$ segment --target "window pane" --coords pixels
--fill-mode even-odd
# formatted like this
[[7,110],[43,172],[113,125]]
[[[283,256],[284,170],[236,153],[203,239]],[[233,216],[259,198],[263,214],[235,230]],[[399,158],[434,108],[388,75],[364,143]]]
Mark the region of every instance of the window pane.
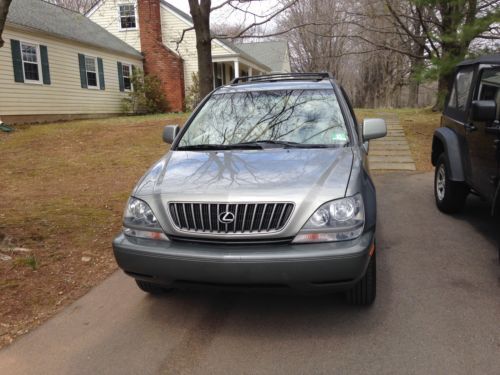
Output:
[[473,75],[473,71],[460,72],[457,74],[456,83],[457,109],[461,111],[465,111],[472,81]]
[[128,65],[123,64],[122,67],[123,76],[126,77],[130,77],[130,66]]
[[85,58],[86,71],[91,72],[96,72],[95,58],[86,57]]
[[454,83],[450,96],[448,104],[448,108],[456,109],[457,107],[456,89],[456,83]]
[[37,61],[36,46],[22,44],[22,53],[23,61],[28,62],[32,62],[36,63]]
[[90,86],[97,87],[97,74],[94,72],[87,72],[87,85]]
[[39,81],[39,76],[38,65],[36,64],[24,62],[24,68],[25,78],[26,80],[30,80]]
[[135,28],[136,26],[135,11],[135,6],[133,5],[120,5],[119,10],[120,8],[120,16],[121,28]]
[[124,77],[124,86],[125,90],[131,90],[131,79],[128,77]]
[[213,95],[193,120],[180,142],[180,146],[186,146],[200,144],[231,144],[264,140],[288,141],[309,144],[345,145],[350,140],[336,95],[332,90],[284,90]]

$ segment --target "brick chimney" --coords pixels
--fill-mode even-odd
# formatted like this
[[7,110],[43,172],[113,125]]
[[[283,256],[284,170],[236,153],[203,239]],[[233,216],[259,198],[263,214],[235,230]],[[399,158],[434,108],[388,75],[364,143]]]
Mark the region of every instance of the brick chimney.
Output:
[[144,70],[146,74],[157,76],[160,80],[163,91],[172,111],[183,111],[185,107],[184,84],[184,77],[183,60],[176,54],[165,46],[162,41],[162,36],[160,6],[160,0],[137,0],[138,7],[139,29],[141,45],[141,49],[144,56]]

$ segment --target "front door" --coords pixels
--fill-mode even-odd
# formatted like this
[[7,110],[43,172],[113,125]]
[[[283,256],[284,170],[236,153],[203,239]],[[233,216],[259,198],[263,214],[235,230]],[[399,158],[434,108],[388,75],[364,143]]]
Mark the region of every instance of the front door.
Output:
[[[493,199],[499,181],[500,149],[500,140],[498,132],[493,130],[499,123],[473,122],[473,131],[468,132],[467,137],[471,167],[472,184],[479,192],[489,200]],[[475,100],[494,100],[497,104],[497,112],[496,121],[499,121],[500,109],[500,68],[494,69],[485,69],[480,72],[480,82],[475,94]]]

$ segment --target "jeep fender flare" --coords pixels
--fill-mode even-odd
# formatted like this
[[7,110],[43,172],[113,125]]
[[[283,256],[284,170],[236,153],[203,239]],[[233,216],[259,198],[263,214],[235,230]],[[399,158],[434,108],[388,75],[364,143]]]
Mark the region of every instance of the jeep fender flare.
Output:
[[450,180],[460,182],[465,182],[465,177],[464,168],[461,153],[460,141],[456,133],[449,128],[441,127],[436,130],[433,137],[432,148],[432,163],[435,167],[438,158],[442,151],[444,152],[446,157],[450,175]]

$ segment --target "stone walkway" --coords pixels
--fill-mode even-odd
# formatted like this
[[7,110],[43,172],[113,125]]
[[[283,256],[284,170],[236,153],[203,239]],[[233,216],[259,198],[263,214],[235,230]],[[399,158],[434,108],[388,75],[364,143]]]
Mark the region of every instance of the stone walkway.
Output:
[[401,170],[408,171],[415,171],[416,169],[414,161],[402,127],[399,122],[398,115],[387,113],[381,113],[380,117],[385,119],[388,132],[386,137],[376,140],[370,141],[369,152],[369,164],[372,171],[380,170],[391,171],[397,171]]

